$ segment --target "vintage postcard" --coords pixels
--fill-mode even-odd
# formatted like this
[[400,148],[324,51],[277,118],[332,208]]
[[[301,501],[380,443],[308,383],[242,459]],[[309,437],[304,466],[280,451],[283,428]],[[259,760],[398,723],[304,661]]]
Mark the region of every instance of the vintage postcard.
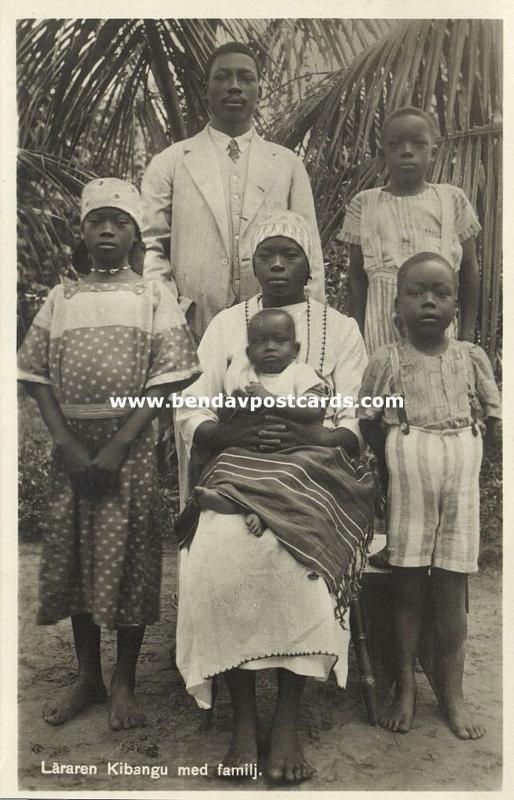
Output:
[[412,3],[266,3],[241,7],[226,3],[58,3],[10,4],[2,10],[2,234],[7,272],[2,291],[2,365],[0,685],[1,694],[0,797],[183,797],[193,793],[368,792],[509,793],[512,702],[509,625],[512,548],[503,539],[503,441],[503,409],[508,408],[512,334],[508,311],[513,285],[501,266],[512,250],[508,211],[511,204],[510,11],[503,3],[437,2],[425,10]]

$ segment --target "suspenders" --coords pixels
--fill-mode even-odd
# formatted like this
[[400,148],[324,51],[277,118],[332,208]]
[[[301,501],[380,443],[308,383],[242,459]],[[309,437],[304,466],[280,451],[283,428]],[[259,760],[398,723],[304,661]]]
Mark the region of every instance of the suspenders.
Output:
[[[472,432],[474,436],[479,436],[479,431],[478,420],[479,402],[476,391],[476,380],[474,367],[467,347],[459,350],[459,358],[463,359],[465,364],[468,394],[472,423]],[[396,395],[403,399],[402,407],[397,409],[399,424],[400,429],[404,435],[408,435],[410,431],[410,427],[407,416],[405,397],[401,375],[401,368],[397,344],[391,347],[390,354],[391,367],[394,387]]]
[[395,389],[396,396],[401,397],[403,401],[402,406],[397,408],[400,430],[405,435],[409,434],[410,428],[406,412],[405,396],[401,377],[401,373],[398,349],[397,345],[394,345],[390,351],[391,366],[393,379],[393,385]]
[[468,348],[461,350],[466,366],[467,382],[468,396],[470,404],[472,423],[472,431],[474,436],[478,436],[480,431],[478,422],[479,418],[478,414],[480,405],[476,390],[476,376],[475,371]]

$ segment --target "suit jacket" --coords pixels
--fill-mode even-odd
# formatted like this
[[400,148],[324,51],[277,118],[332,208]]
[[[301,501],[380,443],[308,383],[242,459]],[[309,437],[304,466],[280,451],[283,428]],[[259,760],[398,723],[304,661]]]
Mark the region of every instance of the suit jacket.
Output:
[[143,235],[147,248],[144,271],[145,277],[167,280],[180,301],[184,310],[193,302],[188,318],[194,333],[200,338],[210,321],[219,311],[254,295],[260,288],[253,271],[250,246],[252,228],[259,217],[275,208],[287,208],[303,215],[311,226],[315,253],[311,265],[312,279],[308,286],[309,295],[320,301],[324,301],[324,267],[310,182],[302,162],[292,151],[279,145],[266,141],[254,132],[250,145],[239,236],[240,283],[238,287],[232,285],[229,232],[224,191],[212,140],[206,128],[195,136],[172,145],[154,157],[148,167],[142,182],[144,217]]

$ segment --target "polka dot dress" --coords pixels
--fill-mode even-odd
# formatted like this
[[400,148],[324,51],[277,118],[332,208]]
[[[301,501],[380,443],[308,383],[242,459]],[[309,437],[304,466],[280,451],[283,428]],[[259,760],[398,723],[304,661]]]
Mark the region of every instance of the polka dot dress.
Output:
[[[50,384],[74,435],[94,456],[124,423],[124,417],[113,417],[110,396],[140,396],[146,387],[171,383],[196,375],[199,371],[194,344],[172,294],[152,280],[122,284],[81,284],[53,289],[19,350],[19,378],[25,381]],[[152,425],[147,426],[132,445],[119,473],[118,491],[101,496],[78,493],[72,487],[57,448],[53,454],[49,480],[48,523],[41,561],[39,624],[51,624],[71,615],[90,613],[97,624],[112,628],[123,625],[146,625],[158,620],[161,571],[161,538],[157,523],[158,511],[157,476]]]
[[[51,467],[49,493],[49,524],[44,543],[40,573],[40,606],[38,624],[50,624],[73,614],[92,613],[96,623],[111,628],[121,625],[147,625],[158,620],[161,567],[161,539],[158,524],[158,495],[156,491],[156,470],[153,432],[150,426],[140,436],[133,445],[119,473],[119,492],[101,497],[74,494],[58,452],[54,453]],[[77,439],[92,452],[96,452],[109,440],[119,427],[119,420],[71,420],[70,425]]]

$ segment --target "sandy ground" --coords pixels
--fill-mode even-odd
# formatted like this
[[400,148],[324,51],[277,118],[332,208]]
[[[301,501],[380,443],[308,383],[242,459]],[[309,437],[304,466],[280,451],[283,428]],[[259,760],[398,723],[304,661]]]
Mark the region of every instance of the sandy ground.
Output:
[[[75,665],[69,622],[46,628],[35,626],[39,545],[23,544],[20,549],[19,773],[20,790],[108,790],[117,791],[271,789],[265,777],[229,783],[215,776],[215,767],[227,748],[230,734],[230,706],[225,688],[220,689],[211,730],[199,733],[199,714],[193,701],[186,694],[179,674],[170,667],[169,653],[176,616],[172,601],[176,561],[173,549],[166,549],[162,621],[148,630],[140,662],[139,695],[149,715],[151,726],[130,732],[113,733],[107,726],[107,706],[94,706],[78,718],[56,729],[41,720],[41,704],[73,682]],[[308,682],[303,709],[302,730],[307,758],[317,771],[312,780],[294,790],[487,790],[500,788],[502,739],[500,578],[489,571],[470,581],[471,614],[465,687],[473,709],[487,726],[487,736],[476,742],[460,742],[447,729],[425,677],[419,674],[419,706],[413,729],[405,736],[369,726],[360,696],[354,656],[351,652],[348,690],[340,691],[332,680],[327,684]],[[168,774],[160,777],[107,775],[108,763],[121,762],[132,767],[144,765],[166,767]],[[257,685],[264,726],[269,725],[274,695],[273,676],[262,673]],[[41,761],[50,769],[53,762],[97,766],[97,775],[42,775]],[[110,632],[104,636],[104,668],[107,678],[113,666],[115,638]],[[179,766],[203,767],[207,763],[208,777],[178,775]]]

